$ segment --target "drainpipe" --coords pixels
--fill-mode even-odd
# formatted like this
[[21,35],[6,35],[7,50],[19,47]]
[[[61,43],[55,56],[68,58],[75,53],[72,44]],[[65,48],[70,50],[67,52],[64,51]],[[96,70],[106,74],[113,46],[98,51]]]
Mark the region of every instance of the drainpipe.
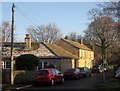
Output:
[[42,62],[42,69],[44,69],[44,62]]
[[63,58],[61,58],[61,63],[60,61],[61,65],[60,70],[62,73],[62,62]]

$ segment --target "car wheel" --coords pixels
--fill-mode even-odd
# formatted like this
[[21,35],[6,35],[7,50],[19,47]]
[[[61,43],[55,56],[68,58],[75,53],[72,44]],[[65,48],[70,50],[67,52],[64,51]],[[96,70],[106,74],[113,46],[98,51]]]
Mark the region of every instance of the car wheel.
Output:
[[61,83],[64,83],[64,78],[62,78],[61,81]]
[[52,79],[50,85],[54,85],[55,83],[54,79]]

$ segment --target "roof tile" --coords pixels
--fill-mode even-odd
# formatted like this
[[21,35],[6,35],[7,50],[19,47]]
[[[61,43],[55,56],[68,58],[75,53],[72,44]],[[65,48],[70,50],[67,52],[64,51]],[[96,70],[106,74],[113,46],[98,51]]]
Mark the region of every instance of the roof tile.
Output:
[[60,47],[55,44],[45,43],[43,42],[44,45],[48,48],[59,57],[70,58],[78,59],[77,58],[79,57],[77,57],[71,53]]
[[64,39],[62,38],[63,41],[65,41],[70,44],[80,49],[88,50],[89,51],[93,51],[85,45],[83,44],[81,44],[77,42],[75,42],[71,40]]

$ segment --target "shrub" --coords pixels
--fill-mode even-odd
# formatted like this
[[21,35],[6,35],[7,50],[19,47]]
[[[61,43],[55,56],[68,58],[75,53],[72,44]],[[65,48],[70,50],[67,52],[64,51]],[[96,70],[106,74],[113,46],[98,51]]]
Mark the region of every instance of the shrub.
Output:
[[16,58],[16,65],[15,63],[16,70],[35,70],[35,68],[38,64],[39,62],[39,58],[35,56],[32,54],[25,54],[23,55],[22,55]]
[[56,67],[52,64],[48,64],[50,65],[46,65],[45,68],[54,68]]

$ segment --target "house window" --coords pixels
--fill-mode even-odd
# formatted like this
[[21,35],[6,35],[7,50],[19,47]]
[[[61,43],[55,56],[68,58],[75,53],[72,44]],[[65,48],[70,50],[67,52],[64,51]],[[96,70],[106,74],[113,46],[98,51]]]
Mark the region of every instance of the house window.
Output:
[[82,57],[82,53],[80,48],[79,53],[79,57],[81,58]]
[[47,62],[39,62],[38,67],[38,69],[42,69],[49,65],[51,63]]
[[0,66],[2,67],[0,68],[4,68],[4,62],[2,61],[0,61],[1,62]]
[[83,50],[81,50],[81,58],[83,58]]
[[10,69],[11,67],[11,62],[9,61],[4,61],[4,69]]
[[6,62],[6,68],[11,68],[11,62]]

